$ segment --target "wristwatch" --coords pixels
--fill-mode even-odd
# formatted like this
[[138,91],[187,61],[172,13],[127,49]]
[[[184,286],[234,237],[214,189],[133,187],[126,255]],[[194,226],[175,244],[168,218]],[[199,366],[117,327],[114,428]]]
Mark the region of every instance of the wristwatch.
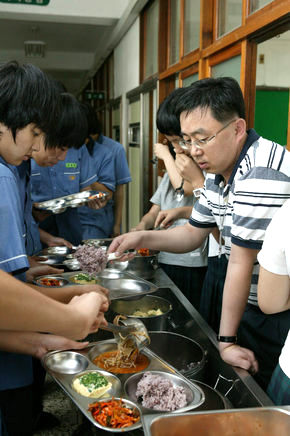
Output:
[[237,342],[237,336],[223,336],[217,335],[217,341],[219,342],[228,343],[232,343],[236,344]]

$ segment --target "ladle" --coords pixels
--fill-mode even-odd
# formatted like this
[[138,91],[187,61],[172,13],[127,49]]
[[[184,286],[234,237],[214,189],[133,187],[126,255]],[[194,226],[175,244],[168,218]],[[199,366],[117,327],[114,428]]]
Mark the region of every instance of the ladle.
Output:
[[104,330],[111,331],[114,335],[117,342],[119,342],[122,337],[126,337],[126,339],[132,339],[139,351],[150,344],[150,340],[147,329],[142,321],[138,319],[123,318],[118,321],[123,325],[118,325],[108,322],[108,326],[101,326],[100,328]]

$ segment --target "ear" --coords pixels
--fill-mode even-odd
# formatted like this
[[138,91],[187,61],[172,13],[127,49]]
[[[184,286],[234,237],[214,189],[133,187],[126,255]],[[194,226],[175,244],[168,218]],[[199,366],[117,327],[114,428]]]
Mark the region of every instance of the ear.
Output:
[[238,118],[235,124],[235,132],[238,137],[241,138],[246,134],[246,121],[242,118]]

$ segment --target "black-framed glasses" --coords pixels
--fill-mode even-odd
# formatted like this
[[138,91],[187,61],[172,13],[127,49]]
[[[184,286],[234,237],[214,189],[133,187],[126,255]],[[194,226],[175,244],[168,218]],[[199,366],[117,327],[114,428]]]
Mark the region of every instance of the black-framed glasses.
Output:
[[192,145],[199,149],[204,149],[205,146],[211,141],[221,132],[225,129],[231,124],[237,120],[238,119],[234,119],[232,120],[221,128],[217,133],[207,138],[200,139],[196,139],[184,140],[184,139],[178,143],[182,148],[187,150],[191,148]]

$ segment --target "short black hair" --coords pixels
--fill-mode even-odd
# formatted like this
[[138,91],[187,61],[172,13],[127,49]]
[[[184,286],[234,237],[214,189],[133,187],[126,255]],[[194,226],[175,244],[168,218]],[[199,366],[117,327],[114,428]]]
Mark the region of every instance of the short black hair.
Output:
[[51,79],[37,67],[31,64],[25,64],[21,65],[16,61],[11,61],[0,65],[0,122],[10,129],[15,140],[17,130],[22,129],[32,122],[45,133],[45,141],[47,144],[47,135],[55,128],[60,112],[60,101],[59,94],[53,85]]
[[220,122],[225,122],[236,116],[245,119],[245,105],[243,95],[240,87],[237,81],[231,77],[222,77],[220,78],[208,78],[199,80],[185,88],[184,94],[178,98],[175,108],[175,113],[178,118],[182,112],[190,113],[191,112],[198,108],[205,110],[210,109],[214,118]]
[[71,93],[60,93],[61,105],[61,114],[53,132],[48,137],[48,141],[47,148],[58,148],[65,147],[78,149],[84,144],[88,134],[88,127],[86,118],[81,106],[81,104]]
[[159,131],[164,134],[172,136],[181,136],[181,131],[179,117],[176,113],[175,108],[177,100],[183,96],[185,88],[178,88],[173,91],[163,100],[158,109],[156,119],[156,124]]
[[97,116],[95,109],[90,105],[86,103],[82,103],[82,108],[86,116],[88,125],[88,135],[102,134],[103,127],[101,122]]

